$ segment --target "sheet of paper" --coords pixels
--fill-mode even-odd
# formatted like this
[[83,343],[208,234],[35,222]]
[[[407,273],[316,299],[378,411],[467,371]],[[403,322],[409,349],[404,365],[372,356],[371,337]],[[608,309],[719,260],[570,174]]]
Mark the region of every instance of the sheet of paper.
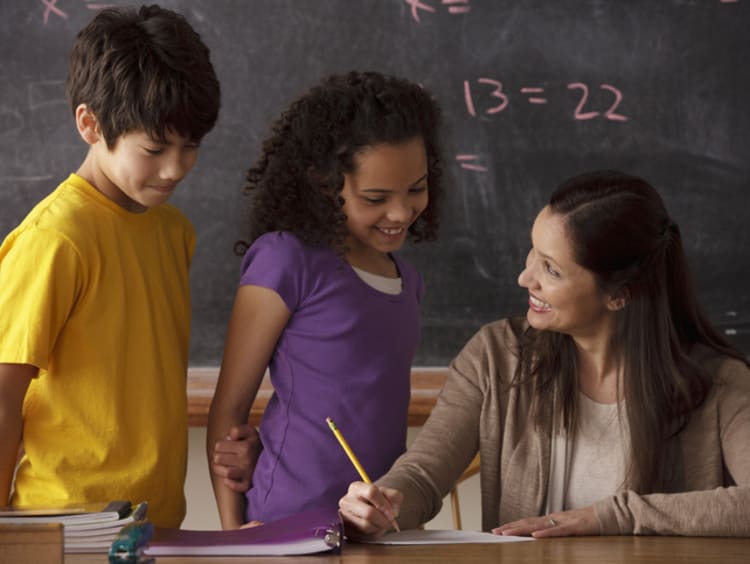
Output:
[[536,540],[532,537],[506,536],[474,531],[454,530],[409,530],[389,533],[377,539],[370,540],[365,542],[373,544],[404,545],[416,545],[443,544],[498,543],[531,541]]

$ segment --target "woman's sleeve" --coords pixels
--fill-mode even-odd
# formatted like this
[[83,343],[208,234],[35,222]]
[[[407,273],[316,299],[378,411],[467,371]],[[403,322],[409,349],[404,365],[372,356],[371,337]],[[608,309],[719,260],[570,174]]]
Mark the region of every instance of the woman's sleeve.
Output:
[[482,370],[482,359],[486,348],[481,330],[469,342],[451,364],[448,378],[428,419],[407,452],[398,459],[390,471],[378,481],[378,485],[397,489],[404,494],[404,500],[398,520],[402,528],[414,528],[431,519],[438,513],[442,505],[442,500],[468,465],[478,450],[479,427],[480,415],[483,401],[482,378],[486,378],[486,372]]
[[[701,491],[640,495],[632,491],[626,491],[596,504],[595,509],[602,526],[602,534],[647,534],[697,536],[727,536],[750,537],[750,370],[743,362],[732,360],[724,363],[720,375],[716,415],[718,419],[718,439],[720,443],[711,448],[719,451],[730,485]],[[686,445],[684,451],[695,457],[706,457],[708,448],[701,453],[701,447],[695,445]]]

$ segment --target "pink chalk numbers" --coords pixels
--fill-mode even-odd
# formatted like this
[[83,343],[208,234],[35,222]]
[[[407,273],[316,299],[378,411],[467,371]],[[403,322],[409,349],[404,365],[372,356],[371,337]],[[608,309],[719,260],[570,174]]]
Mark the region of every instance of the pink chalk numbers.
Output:
[[[500,113],[508,107],[511,101],[510,95],[506,93],[502,82],[491,78],[481,77],[473,81],[463,80],[464,99],[467,112],[471,117],[477,117],[478,113],[489,115]],[[589,86],[581,82],[571,82],[566,85],[568,90],[579,93],[579,96],[571,117],[575,120],[590,120],[599,117],[607,120],[620,122],[628,121],[628,117],[617,112],[618,107],[622,104],[623,95],[620,89],[609,84],[600,84],[598,88],[606,92],[612,99],[611,103],[601,111],[591,107]],[[525,102],[531,105],[543,105],[548,103],[544,87],[536,86],[524,86],[519,89],[519,93],[525,97]],[[477,110],[478,102],[481,102],[481,111]]]

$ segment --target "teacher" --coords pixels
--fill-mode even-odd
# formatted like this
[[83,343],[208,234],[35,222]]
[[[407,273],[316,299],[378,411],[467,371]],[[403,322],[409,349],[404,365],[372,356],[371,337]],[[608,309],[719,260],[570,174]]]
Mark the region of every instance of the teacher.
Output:
[[531,249],[518,281],[529,293],[527,317],[501,320],[482,327],[451,364],[449,377],[428,420],[410,448],[374,486],[355,481],[338,504],[350,535],[362,537],[379,536],[390,528],[390,518],[396,517],[401,528],[414,528],[436,516],[443,499],[477,451],[481,457],[482,529],[499,534],[549,536],[654,534],[704,536],[750,536],[750,369],[745,359],[712,328],[699,307],[690,279],[679,228],[670,218],[658,193],[645,180],[614,171],[598,171],[571,178],[558,188],[536,218],[531,234]]

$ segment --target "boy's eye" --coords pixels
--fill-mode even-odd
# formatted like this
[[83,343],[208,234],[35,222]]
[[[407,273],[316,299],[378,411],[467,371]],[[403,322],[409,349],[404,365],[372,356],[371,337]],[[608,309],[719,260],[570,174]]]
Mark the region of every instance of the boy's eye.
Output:
[[145,152],[149,154],[150,155],[156,155],[160,154],[163,150],[162,148],[154,148],[144,147]]

